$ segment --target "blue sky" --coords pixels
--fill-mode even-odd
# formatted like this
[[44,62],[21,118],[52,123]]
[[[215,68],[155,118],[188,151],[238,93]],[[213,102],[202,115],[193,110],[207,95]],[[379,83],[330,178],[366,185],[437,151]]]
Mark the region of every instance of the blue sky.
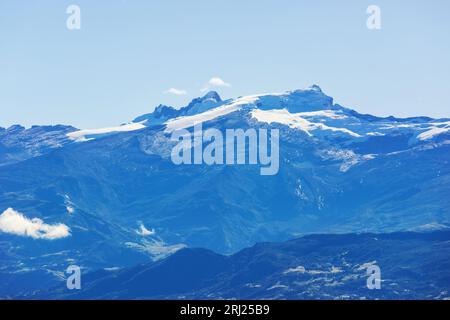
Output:
[[[450,30],[450,1],[350,0],[336,1],[250,0],[242,1],[188,0],[140,1],[96,0],[48,1],[0,0],[0,127],[18,123],[28,126],[35,124],[72,124],[82,129],[120,124],[150,111],[160,103],[181,107],[198,95],[210,78],[219,77],[230,85],[215,88],[225,98],[257,93],[287,91],[316,83],[338,103],[365,113],[378,115],[450,117]],[[371,3],[381,7],[382,30],[368,30],[366,26],[366,9]],[[66,27],[66,9],[71,3],[81,7],[81,30],[69,31]],[[186,96],[163,93],[170,88],[186,90]]]

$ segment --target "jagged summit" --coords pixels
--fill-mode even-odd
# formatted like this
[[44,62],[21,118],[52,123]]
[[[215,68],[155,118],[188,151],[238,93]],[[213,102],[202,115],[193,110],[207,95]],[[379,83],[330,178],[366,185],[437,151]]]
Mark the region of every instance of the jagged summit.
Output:
[[142,115],[133,120],[133,122],[144,122],[145,125],[156,125],[165,122],[166,120],[182,116],[191,116],[202,113],[225,104],[229,105],[246,103],[253,104],[264,109],[269,108],[279,108],[286,107],[291,111],[295,112],[302,111],[311,111],[329,109],[333,109],[333,98],[326,95],[318,85],[315,84],[305,89],[300,89],[286,92],[279,94],[264,94],[245,96],[224,101],[216,91],[210,91],[200,97],[195,98],[187,105],[179,109],[170,106],[160,105],[155,108],[154,112]]
[[203,102],[208,101],[208,100],[213,101],[217,103],[217,102],[221,102],[222,100],[219,94],[215,91],[208,91],[204,96],[200,98]]
[[[309,135],[326,133],[330,137],[338,136],[348,138],[354,138],[365,139],[371,136],[385,136],[388,130],[401,130],[410,134],[414,138],[410,143],[427,140],[439,136],[445,137],[450,130],[450,122],[446,119],[435,119],[420,117],[401,119],[392,117],[382,118],[370,115],[361,114],[356,111],[334,103],[333,98],[327,95],[316,83],[306,88],[289,91],[281,93],[272,93],[249,95],[223,101],[217,92],[213,91],[207,92],[204,96],[193,99],[188,105],[178,110],[167,106],[158,106],[153,113],[139,117],[133,122],[142,122],[144,126],[165,125],[167,131],[183,128],[187,128],[199,122],[205,123],[220,117],[230,116],[234,113],[241,110],[260,122],[286,125],[303,131]],[[397,123],[402,123],[401,128],[397,127]],[[360,123],[365,123],[364,127]]]
[[160,104],[155,108],[154,112],[142,115],[134,119],[133,122],[144,122],[146,125],[151,124],[160,124],[165,121],[169,119],[181,116],[191,115],[201,113],[218,106],[222,104],[223,102],[219,94],[215,91],[210,91],[201,97],[195,98],[186,106],[179,109],[175,109],[174,107]]
[[207,103],[214,103],[214,104],[222,102],[222,100],[218,93],[215,91],[210,91],[201,97],[195,98],[185,107],[180,109],[180,110],[187,109],[187,110],[192,109],[195,105]]
[[15,125],[12,125],[6,129],[9,133],[22,131],[25,130],[25,126],[24,128],[23,126],[18,124],[13,124]]
[[178,111],[174,108],[170,106],[160,104],[156,107],[154,112],[152,113],[158,118],[166,117],[168,118],[176,116],[177,112]]
[[222,100],[218,93],[214,91],[210,91],[201,97],[193,99],[188,105],[180,110],[180,115],[191,115],[201,113],[218,106],[222,103]]
[[307,88],[307,90],[315,91],[320,92],[322,92],[322,89],[320,88],[321,87],[315,84],[313,84],[313,85]]
[[146,123],[150,122],[155,123],[155,124],[170,118],[176,117],[178,114],[179,110],[175,109],[174,107],[161,104],[157,106],[153,112],[142,115],[134,119],[133,122],[137,123],[140,122],[146,122]]

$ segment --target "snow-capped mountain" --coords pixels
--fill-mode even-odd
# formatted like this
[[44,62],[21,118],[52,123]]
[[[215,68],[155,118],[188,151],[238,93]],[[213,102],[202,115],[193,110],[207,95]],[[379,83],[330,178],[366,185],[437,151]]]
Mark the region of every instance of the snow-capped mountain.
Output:
[[[306,89],[279,93],[253,95],[224,100],[215,92],[211,92],[180,109],[161,105],[152,112],[118,127],[81,130],[66,126],[24,128],[16,127],[0,130],[0,244],[1,274],[43,272],[58,276],[70,262],[88,269],[125,267],[154,258],[162,258],[184,247],[201,247],[225,254],[233,253],[258,242],[286,240],[307,233],[382,232],[444,228],[450,221],[450,120],[421,117],[403,119],[392,117],[383,118],[362,114],[334,103],[317,85]],[[204,129],[213,128],[223,131],[228,128],[277,128],[280,133],[280,165],[278,175],[261,176],[256,166],[204,165],[175,165],[169,157],[175,142],[171,140],[171,133],[179,129],[189,129],[201,122]],[[62,225],[67,227],[68,233],[55,233]]]
[[260,123],[279,124],[302,131],[310,137],[327,136],[341,136],[345,138],[359,138],[364,139],[401,134],[405,135],[409,134],[411,139],[407,144],[411,146],[420,142],[440,138],[446,139],[450,131],[450,119],[441,119],[437,120],[426,117],[400,118],[391,117],[382,118],[369,115],[363,115],[334,103],[332,98],[324,94],[316,84],[304,90],[298,90],[281,93],[252,95],[223,101],[217,92],[211,91],[204,96],[195,99],[185,107],[177,109],[170,106],[160,105],[155,108],[154,112],[137,117],[133,122],[117,127],[75,131],[67,135],[70,139],[79,141],[80,137],[100,137],[106,134],[128,131],[133,131],[148,127],[162,125],[171,130],[188,128],[199,122],[207,122],[240,111],[246,111],[246,115]]

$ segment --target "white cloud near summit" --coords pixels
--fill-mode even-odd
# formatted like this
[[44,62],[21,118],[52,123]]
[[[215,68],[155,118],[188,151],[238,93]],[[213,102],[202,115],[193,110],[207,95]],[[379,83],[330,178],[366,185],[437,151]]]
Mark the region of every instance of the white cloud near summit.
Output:
[[214,77],[210,79],[208,83],[209,85],[219,87],[230,87],[231,85],[220,78],[218,77]]
[[212,88],[217,87],[215,88],[226,87],[231,87],[231,84],[226,82],[222,79],[218,77],[212,77],[208,82],[201,90],[203,92],[210,90]]
[[171,88],[163,92],[165,94],[171,94],[179,96],[186,95],[187,93],[187,91],[182,89]]
[[70,231],[69,227],[61,223],[52,225],[44,223],[44,221],[38,218],[29,219],[21,213],[11,208],[9,208],[0,215],[0,232],[36,239],[53,240],[63,238],[70,236]]

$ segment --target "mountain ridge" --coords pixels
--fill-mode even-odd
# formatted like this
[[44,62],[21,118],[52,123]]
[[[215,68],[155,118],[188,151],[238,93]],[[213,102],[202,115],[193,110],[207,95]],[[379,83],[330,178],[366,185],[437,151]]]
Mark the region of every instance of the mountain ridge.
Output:
[[[315,233],[397,232],[431,226],[447,225],[450,221],[450,201],[447,196],[450,184],[450,127],[445,119],[414,118],[403,121],[354,114],[315,88],[287,93],[256,95],[218,101],[217,96],[204,104],[193,103],[194,113],[163,120],[129,123],[123,126],[90,130],[77,130],[71,127],[62,127],[54,131],[38,127],[30,131],[14,128],[14,134],[0,133],[0,215],[9,208],[22,215],[27,223],[39,222],[45,227],[63,224],[70,229],[70,236],[52,240],[32,239],[25,233],[0,232],[0,256],[5,262],[1,271],[7,274],[43,272],[47,275],[60,275],[71,262],[91,271],[101,268],[128,267],[150,260],[159,260],[185,247],[199,247],[223,254],[231,254],[259,242],[287,240],[300,235]],[[259,167],[251,165],[175,165],[171,160],[171,151],[176,143],[170,139],[173,131],[182,128],[191,132],[194,123],[202,123],[204,130],[215,128],[222,132],[229,128],[250,129],[278,129],[280,134],[280,169],[277,175],[266,177],[260,176]]]
[[[184,249],[161,261],[154,263],[149,263],[120,270],[99,271],[86,275],[83,290],[71,292],[62,286],[56,286],[52,289],[24,296],[27,299],[231,299],[417,299],[438,299],[447,297],[450,284],[450,277],[448,273],[439,273],[449,262],[448,257],[450,232],[446,230],[428,232],[406,232],[387,234],[366,234],[310,235],[280,243],[260,243],[229,256],[222,256],[208,250],[194,248]],[[381,269],[382,290],[368,290],[367,285],[367,268],[375,265]],[[433,250],[439,247],[439,253]]]

